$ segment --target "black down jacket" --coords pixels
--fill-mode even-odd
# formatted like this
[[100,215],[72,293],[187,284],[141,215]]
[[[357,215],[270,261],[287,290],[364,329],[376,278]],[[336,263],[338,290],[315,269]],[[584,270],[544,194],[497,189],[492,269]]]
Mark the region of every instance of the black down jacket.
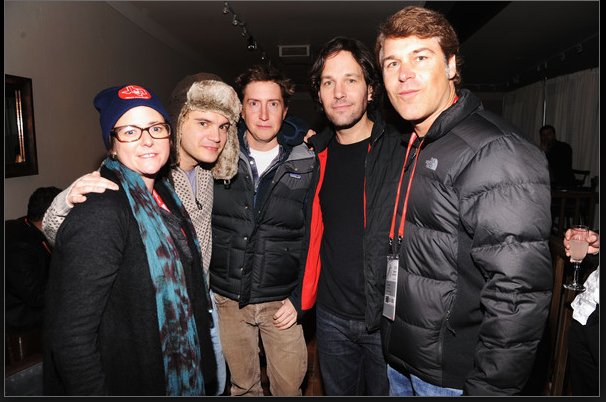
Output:
[[[280,159],[265,171],[256,187],[253,182],[248,156],[248,150],[243,137],[244,127],[240,127],[240,140],[241,148],[237,174],[228,185],[221,180],[215,181],[212,223],[213,233],[213,247],[210,268],[210,285],[214,292],[239,302],[240,306],[286,299],[297,286],[302,275],[300,263],[306,227],[305,205],[310,185],[317,170],[314,154],[302,141],[303,136],[287,137],[282,130],[277,138],[281,146]],[[299,306],[300,302],[293,299],[293,306]]]
[[[552,273],[548,241],[551,222],[549,176],[545,157],[539,149],[522,138],[513,127],[494,114],[484,110],[478,98],[463,89],[458,101],[436,119],[422,143],[409,198],[403,241],[400,248],[396,316],[393,322],[383,317],[382,326],[383,345],[388,363],[402,372],[411,373],[428,382],[439,386],[461,389],[468,395],[518,394],[529,377],[535,358],[536,350],[544,329],[551,297]],[[408,182],[412,170],[411,157],[404,178],[403,189]]]

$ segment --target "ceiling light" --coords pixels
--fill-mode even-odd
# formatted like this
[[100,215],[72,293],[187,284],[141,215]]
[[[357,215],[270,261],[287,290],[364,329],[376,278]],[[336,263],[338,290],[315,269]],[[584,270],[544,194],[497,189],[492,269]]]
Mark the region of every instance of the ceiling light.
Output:
[[576,45],[576,53],[579,54],[583,52],[583,47],[581,43],[580,43]]
[[241,37],[246,38],[247,44],[247,50],[252,51],[257,51],[257,50],[261,52],[261,59],[262,61],[270,63],[271,61],[267,54],[266,54],[264,50],[256,41],[248,29],[246,22],[240,19],[238,15],[235,11],[229,4],[227,1],[224,1],[223,14],[233,14],[231,22],[233,26],[241,28]]
[[253,51],[257,49],[257,44],[253,37],[249,35],[247,48],[249,51]]

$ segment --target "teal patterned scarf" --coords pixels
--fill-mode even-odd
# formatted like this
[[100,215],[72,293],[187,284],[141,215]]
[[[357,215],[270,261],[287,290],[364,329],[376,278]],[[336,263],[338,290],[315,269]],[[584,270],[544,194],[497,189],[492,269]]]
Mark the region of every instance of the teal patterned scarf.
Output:
[[[198,336],[192,308],[188,295],[183,269],[180,259],[174,257],[180,254],[162,217],[162,212],[145,185],[140,175],[115,160],[106,157],[104,165],[117,175],[127,195],[131,209],[136,219],[146,252],[151,276],[156,292],[156,304],[168,396],[186,395],[197,396],[204,395],[204,383],[201,366],[201,355]],[[184,209],[171,184],[164,178],[165,185],[170,189],[176,204],[182,212]]]

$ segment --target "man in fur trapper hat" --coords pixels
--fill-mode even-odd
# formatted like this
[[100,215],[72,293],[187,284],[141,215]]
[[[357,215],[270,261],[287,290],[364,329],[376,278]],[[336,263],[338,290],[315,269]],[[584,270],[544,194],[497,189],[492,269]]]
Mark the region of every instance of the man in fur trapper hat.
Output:
[[[200,245],[203,258],[203,268],[208,277],[212,246],[211,218],[213,199],[213,179],[228,181],[237,173],[239,153],[239,143],[237,133],[237,124],[240,117],[241,103],[236,92],[217,75],[208,73],[198,73],[184,78],[174,87],[168,106],[174,133],[175,153],[171,169],[171,177],[176,191],[193,222]],[[84,195],[89,192],[102,192],[108,189],[118,190],[116,185],[100,177],[98,172],[92,172],[78,179],[67,189],[56,197],[44,218],[43,230],[52,242],[61,223],[73,205],[86,199]],[[211,332],[217,360],[217,395],[222,394],[225,388],[226,376],[225,362],[219,339],[218,317],[213,307],[213,318],[214,326]]]
[[[214,179],[229,180],[237,173],[237,166],[239,147],[237,135],[237,124],[240,118],[241,104],[236,93],[232,87],[224,83],[217,75],[206,73],[199,73],[186,77],[177,84],[172,93],[169,101],[168,108],[176,135],[177,153],[175,162],[181,166],[181,153],[190,154],[200,163],[213,165],[211,169]],[[204,112],[213,112],[221,115],[229,121],[229,129],[223,151],[219,150],[219,154],[205,152],[206,148],[194,145],[197,150],[191,148],[192,142],[188,139],[183,140],[184,123],[191,122],[188,118],[191,111]]]
[[[239,144],[237,134],[237,124],[240,117],[241,103],[235,90],[213,74],[199,73],[184,78],[176,86],[171,95],[168,106],[176,135],[176,164],[171,171],[174,187],[190,216],[195,227],[202,251],[204,272],[208,275],[212,246],[211,216],[213,201],[213,179],[230,180],[237,173],[239,152]],[[214,327],[210,330],[217,360],[218,395],[223,393],[226,380],[226,367],[220,343],[218,321],[215,308],[213,308],[213,317]]]

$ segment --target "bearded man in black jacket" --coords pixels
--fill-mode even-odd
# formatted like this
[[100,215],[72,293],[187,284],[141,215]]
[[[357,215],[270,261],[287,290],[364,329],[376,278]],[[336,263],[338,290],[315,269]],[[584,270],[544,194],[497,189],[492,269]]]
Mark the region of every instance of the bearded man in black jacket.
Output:
[[330,123],[325,129],[308,140],[317,154],[320,167],[320,179],[316,186],[315,195],[310,205],[311,230],[302,291],[302,306],[303,310],[316,306],[316,335],[320,368],[325,395],[389,395],[387,368],[382,352],[379,328],[385,279],[384,263],[387,252],[387,233],[390,215],[388,205],[393,205],[396,184],[405,149],[401,144],[402,134],[384,121],[378,109],[381,97],[380,75],[376,68],[372,53],[359,40],[343,37],[336,37],[326,43],[319,52],[311,71],[311,80],[313,95],[321,105]]

